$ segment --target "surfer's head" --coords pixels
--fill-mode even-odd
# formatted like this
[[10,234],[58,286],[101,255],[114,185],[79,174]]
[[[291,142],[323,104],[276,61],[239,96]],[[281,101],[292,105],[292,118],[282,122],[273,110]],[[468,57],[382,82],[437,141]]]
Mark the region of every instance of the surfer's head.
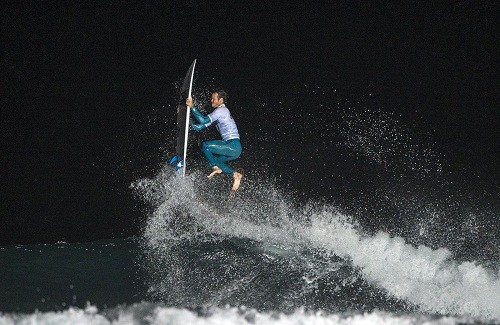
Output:
[[224,104],[227,99],[228,96],[226,92],[222,89],[215,89],[210,93],[212,94],[211,101],[211,106],[214,108],[216,108],[223,104]]

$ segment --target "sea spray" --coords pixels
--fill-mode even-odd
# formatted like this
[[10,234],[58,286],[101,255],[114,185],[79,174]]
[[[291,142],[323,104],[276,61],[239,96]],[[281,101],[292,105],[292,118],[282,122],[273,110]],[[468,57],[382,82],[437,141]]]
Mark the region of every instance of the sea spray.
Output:
[[[217,252],[222,241],[240,238],[247,241],[244,248],[249,250],[249,242],[264,255],[277,254],[284,268],[287,262],[291,278],[296,272],[302,272],[306,283],[316,285],[322,278],[326,279],[339,269],[339,257],[350,270],[342,276],[344,280],[354,276],[348,283],[364,286],[362,282],[367,281],[393,297],[408,302],[407,311],[416,306],[423,311],[444,314],[466,315],[484,319],[494,319],[500,317],[500,310],[496,303],[500,296],[498,275],[477,263],[453,261],[451,252],[445,248],[432,249],[423,245],[416,247],[406,243],[405,239],[380,231],[373,235],[368,235],[348,216],[333,205],[311,202],[303,207],[296,207],[291,200],[271,183],[261,179],[247,179],[235,206],[227,213],[222,213],[219,199],[224,193],[210,192],[210,180],[199,181],[203,175],[196,171],[181,181],[173,177],[162,178],[162,185],[170,190],[155,192],[163,197],[163,202],[154,210],[145,230],[145,246],[151,260],[157,267],[157,276],[163,277],[151,292],[161,292],[164,300],[173,296],[173,290],[177,291],[178,297],[190,297],[190,301],[195,304],[210,301],[216,304],[228,301],[228,296],[237,297],[251,283],[255,287],[261,272],[256,265],[250,265],[236,255],[219,251],[219,262],[223,261],[230,267],[247,267],[249,271],[231,279],[228,286],[219,284],[216,293],[202,294],[198,291],[192,291],[192,283],[179,290],[181,281],[189,272],[190,262],[182,248],[188,242],[195,245],[212,246],[212,253]],[[312,287],[296,287],[303,300]],[[179,229],[171,226],[178,223],[177,218],[187,225],[180,234]],[[318,279],[314,268],[326,270]],[[205,251],[205,259],[211,260],[210,253]],[[143,180],[142,184],[159,184]],[[190,295],[182,294],[182,290],[190,291]],[[329,269],[323,265],[329,263],[333,266]],[[170,273],[162,272],[166,266]],[[223,177],[215,182],[224,182]],[[203,296],[200,300],[192,297]],[[268,247],[277,247],[274,251]]]
[[488,319],[500,317],[500,307],[498,303],[500,295],[500,284],[498,276],[483,267],[471,262],[458,263],[450,259],[451,253],[445,248],[434,250],[424,246],[415,247],[405,243],[404,239],[399,237],[390,238],[387,233],[381,232],[371,237],[358,237],[348,228],[339,231],[338,224],[332,224],[330,220],[325,221],[322,217],[312,223],[310,238],[314,238],[313,245],[321,246],[348,257],[362,270],[363,277],[388,291],[395,296],[420,306],[421,310],[443,314],[469,315],[475,317]]

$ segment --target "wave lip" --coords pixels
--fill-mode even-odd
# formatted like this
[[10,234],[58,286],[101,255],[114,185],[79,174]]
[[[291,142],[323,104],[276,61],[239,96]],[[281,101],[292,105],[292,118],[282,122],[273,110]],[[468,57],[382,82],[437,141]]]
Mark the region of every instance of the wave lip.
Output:
[[434,250],[425,246],[414,247],[405,243],[404,239],[399,237],[390,237],[386,232],[379,232],[371,237],[360,237],[352,227],[344,227],[329,215],[329,221],[322,217],[313,218],[310,236],[313,244],[330,250],[352,260],[353,264],[361,269],[364,277],[369,281],[384,288],[390,293],[399,298],[417,305],[424,311],[443,314],[470,315],[474,317],[500,319],[500,280],[492,272],[473,262],[466,262],[460,263],[450,260],[451,254],[448,249],[442,248]]

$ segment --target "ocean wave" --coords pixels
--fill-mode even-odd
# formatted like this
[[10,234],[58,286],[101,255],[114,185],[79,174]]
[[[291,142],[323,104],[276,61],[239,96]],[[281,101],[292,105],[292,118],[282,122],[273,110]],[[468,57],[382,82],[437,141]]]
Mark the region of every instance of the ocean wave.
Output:
[[[262,243],[267,247],[274,246],[286,251],[299,253],[305,250],[322,251],[327,255],[337,256],[349,262],[365,281],[395,297],[416,306],[420,311],[445,315],[465,316],[483,320],[500,319],[500,283],[498,274],[474,261],[455,261],[447,248],[432,249],[423,245],[416,247],[405,242],[404,238],[390,235],[383,230],[373,235],[365,234],[354,219],[331,204],[319,203],[310,203],[300,207],[295,206],[292,199],[278,190],[267,180],[247,178],[235,205],[226,213],[221,208],[225,192],[212,190],[224,188],[223,180],[209,182],[199,181],[204,177],[196,171],[186,178],[177,178],[164,175],[153,180],[143,180],[133,185],[158,203],[144,230],[145,246],[151,253],[152,259],[161,259],[169,254],[168,248],[184,240],[196,240],[208,234],[221,238],[243,238]],[[185,222],[183,231],[179,231],[178,222],[172,228],[172,223],[180,214]]]

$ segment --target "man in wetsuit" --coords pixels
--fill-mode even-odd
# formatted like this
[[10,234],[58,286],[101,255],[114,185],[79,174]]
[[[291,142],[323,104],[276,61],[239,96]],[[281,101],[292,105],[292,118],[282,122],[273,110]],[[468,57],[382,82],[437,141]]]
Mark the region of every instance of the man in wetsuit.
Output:
[[193,102],[192,98],[187,98],[186,105],[191,108],[191,111],[197,122],[190,121],[191,127],[197,132],[202,130],[215,123],[218,130],[223,140],[214,140],[204,141],[201,146],[202,151],[212,168],[212,172],[208,177],[210,178],[217,174],[224,173],[233,176],[234,180],[232,190],[238,190],[243,174],[243,169],[234,170],[225,162],[238,158],[242,151],[239,134],[236,124],[225,104],[227,99],[227,95],[225,91],[221,89],[212,90],[211,99],[211,105],[214,111],[206,116],[201,113],[198,108],[193,106]]

